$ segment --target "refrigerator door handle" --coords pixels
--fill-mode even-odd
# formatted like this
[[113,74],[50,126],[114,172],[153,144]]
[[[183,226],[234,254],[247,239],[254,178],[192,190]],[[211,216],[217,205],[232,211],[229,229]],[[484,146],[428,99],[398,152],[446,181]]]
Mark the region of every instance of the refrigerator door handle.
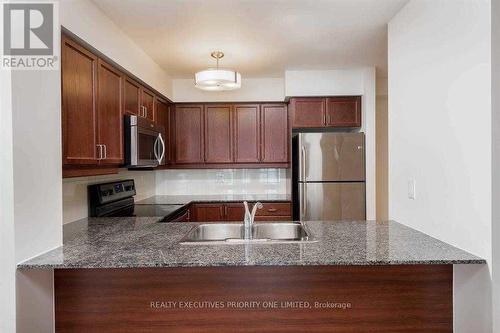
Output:
[[303,221],[306,216],[307,212],[307,200],[306,187],[306,183],[302,183],[302,202],[301,207],[302,205],[302,209],[301,214],[302,212],[301,220]]
[[301,179],[302,181],[306,181],[306,156],[307,158],[306,152],[306,148],[303,146],[301,146],[302,162]]

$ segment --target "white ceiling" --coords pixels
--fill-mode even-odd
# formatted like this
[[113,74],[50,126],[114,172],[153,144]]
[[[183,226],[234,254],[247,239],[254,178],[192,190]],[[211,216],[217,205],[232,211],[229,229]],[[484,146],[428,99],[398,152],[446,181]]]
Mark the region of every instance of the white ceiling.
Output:
[[220,66],[238,69],[244,77],[282,77],[285,69],[327,69],[374,65],[384,72],[387,67],[387,49],[386,24],[409,0],[218,0],[94,0],[94,3],[166,71],[175,78],[191,77],[195,71],[215,65],[209,53],[214,50],[222,50],[225,54]]

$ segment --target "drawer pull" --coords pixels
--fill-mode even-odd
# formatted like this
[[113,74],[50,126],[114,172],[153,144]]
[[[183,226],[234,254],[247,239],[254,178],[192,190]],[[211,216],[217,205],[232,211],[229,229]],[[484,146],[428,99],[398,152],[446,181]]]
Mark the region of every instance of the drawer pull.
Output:
[[279,210],[275,208],[270,208],[266,211],[271,212],[276,212]]

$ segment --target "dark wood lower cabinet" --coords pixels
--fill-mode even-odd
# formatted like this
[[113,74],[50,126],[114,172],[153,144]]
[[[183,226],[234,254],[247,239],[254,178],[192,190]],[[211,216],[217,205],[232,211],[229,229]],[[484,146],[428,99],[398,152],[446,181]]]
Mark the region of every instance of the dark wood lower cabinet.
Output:
[[56,269],[54,273],[55,301],[55,332],[83,332],[167,332],[171,333],[184,332],[334,332],[338,333],[435,332],[453,332],[453,294],[452,289],[453,265],[394,265],[390,266],[285,266],[150,268],[124,269]]
[[224,206],[221,204],[203,204],[195,203],[197,204],[192,204],[190,209],[192,213],[191,214],[191,222],[199,221],[200,222],[215,222],[224,220]]
[[[188,222],[212,222],[235,221],[243,221],[245,212],[243,202],[234,202],[232,203],[193,203],[190,208],[191,214],[191,218]],[[263,202],[263,209],[257,210],[255,221],[265,222],[266,221],[292,221],[291,206],[291,202]],[[254,202],[249,203],[251,209],[252,209]]]

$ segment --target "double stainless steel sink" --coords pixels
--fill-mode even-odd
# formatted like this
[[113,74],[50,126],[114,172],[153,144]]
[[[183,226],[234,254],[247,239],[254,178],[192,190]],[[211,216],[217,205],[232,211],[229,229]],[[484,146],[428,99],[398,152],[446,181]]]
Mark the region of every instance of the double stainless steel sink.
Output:
[[219,244],[246,243],[248,242],[253,243],[276,242],[282,243],[299,242],[309,242],[314,241],[305,225],[300,223],[256,223],[252,225],[252,237],[245,240],[244,231],[244,225],[240,223],[211,223],[209,224],[202,224],[197,226],[190,230],[188,234],[181,240],[181,244]]

